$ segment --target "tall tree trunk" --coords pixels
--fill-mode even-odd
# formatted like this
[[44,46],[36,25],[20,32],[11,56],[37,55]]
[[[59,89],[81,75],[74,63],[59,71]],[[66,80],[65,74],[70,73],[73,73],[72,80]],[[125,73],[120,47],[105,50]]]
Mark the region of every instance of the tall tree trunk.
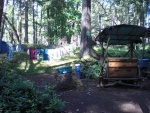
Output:
[[[47,22],[48,26],[48,35],[49,39],[51,36],[50,32],[51,34],[51,26],[49,14],[48,14],[48,24]],[[48,8],[48,13],[49,13],[49,9]]]
[[20,14],[19,19],[19,44],[21,44],[22,38],[22,13],[21,6],[21,2],[20,0],[19,7],[19,16]]
[[37,22],[37,18],[36,17],[35,29],[35,41],[37,45],[38,43],[38,38],[37,34],[38,28]]
[[89,56],[90,51],[91,47],[90,45],[90,41],[91,35],[90,37],[91,29],[91,0],[82,0],[82,12],[81,27],[81,34],[80,49],[80,58],[85,58],[83,57]]
[[0,36],[2,39],[5,31],[4,27],[5,23],[5,21],[4,16],[2,19],[1,26],[1,32],[0,30],[1,34]]
[[[3,36],[5,32],[4,26],[6,26],[6,24],[5,24],[5,19],[4,16],[3,16],[3,18],[2,18],[2,22],[1,22],[1,38],[3,38]],[[6,2],[5,2],[6,4],[5,4],[5,10],[3,6],[3,15],[5,15],[6,14],[7,6],[8,5],[8,0],[6,0]],[[6,27],[5,28],[6,28]]]
[[4,17],[5,19],[11,27],[13,31],[17,38],[18,43],[19,41],[19,35],[17,34],[17,30],[16,29],[13,25],[8,19],[5,14]]
[[[148,18],[148,16],[149,6],[148,8],[150,1],[148,0],[146,0],[146,18]],[[148,42],[149,44],[150,40],[148,37]],[[147,24],[150,22],[146,21],[146,25]]]
[[[48,24],[47,29],[47,33],[49,39],[51,36],[51,29],[50,16],[50,12],[48,7],[47,9],[47,26]],[[52,42],[47,42],[50,44]]]
[[[13,7],[12,14],[12,24],[14,27],[14,7]],[[11,33],[11,43],[13,43],[13,40],[15,44],[13,31]],[[13,6],[14,6],[14,0],[13,1]]]
[[42,18],[43,14],[42,16],[42,11],[41,9],[40,16],[40,27],[38,33],[39,31],[38,35],[39,33],[38,37],[39,36],[41,40],[42,38],[41,32],[42,28]]
[[36,43],[35,34],[35,17],[34,4],[34,0],[33,1],[33,7],[32,5],[33,11],[32,9],[33,13],[33,43],[35,44]]
[[0,39],[1,37],[1,25],[3,12],[4,4],[4,0],[1,0],[0,3]]
[[29,43],[28,38],[28,0],[25,0],[25,43]]
[[[37,30],[38,32],[38,23],[37,25],[38,21],[37,17],[36,16],[35,23],[35,36],[36,44],[38,44],[38,37],[37,34],[38,36]],[[39,13],[38,8],[38,4],[36,4],[36,12]]]
[[130,11],[129,6],[129,0],[127,3],[128,5],[126,5],[127,9],[126,7],[126,16],[127,14],[126,19],[126,23],[130,24],[130,20],[129,17],[130,19],[129,13],[129,9]]
[[91,0],[82,0],[82,12],[81,27],[81,33],[80,48],[80,60],[81,58],[85,58],[89,56],[90,56],[96,59],[99,59],[98,55],[96,53],[92,48],[92,46],[96,44],[95,41],[94,42],[91,36]]

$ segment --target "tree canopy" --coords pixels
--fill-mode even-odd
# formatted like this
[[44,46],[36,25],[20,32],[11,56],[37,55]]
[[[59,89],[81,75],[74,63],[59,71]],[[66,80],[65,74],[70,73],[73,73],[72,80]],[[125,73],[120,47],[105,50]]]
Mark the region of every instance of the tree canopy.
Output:
[[[1,37],[5,39],[6,41],[10,41],[14,43],[23,43],[44,44],[53,45],[57,46],[59,40],[65,38],[69,44],[71,41],[71,37],[76,34],[81,36],[81,51],[85,51],[79,56],[82,57],[85,53],[89,53],[93,43],[91,43],[99,32],[102,29],[108,26],[116,25],[121,24],[127,24],[144,26],[149,24],[149,20],[147,11],[149,10],[149,1],[147,0],[89,0],[33,0],[24,0],[26,1],[18,0],[3,0],[0,3],[0,13],[1,33]],[[3,11],[5,15],[3,17],[5,21],[1,21]],[[4,2],[5,4],[3,8]]]

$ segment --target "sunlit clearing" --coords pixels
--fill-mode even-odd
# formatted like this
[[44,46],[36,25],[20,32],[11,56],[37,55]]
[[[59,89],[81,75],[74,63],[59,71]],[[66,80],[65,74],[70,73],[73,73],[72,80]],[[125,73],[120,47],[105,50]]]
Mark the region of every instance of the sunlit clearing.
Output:
[[139,105],[134,103],[128,103],[130,102],[126,103],[120,104],[119,108],[124,112],[133,113],[142,113],[141,109]]
[[[99,107],[100,106],[94,105],[90,105],[92,106],[88,106],[86,111],[84,112],[87,113],[99,113],[100,112]],[[103,113],[102,111],[101,113]]]

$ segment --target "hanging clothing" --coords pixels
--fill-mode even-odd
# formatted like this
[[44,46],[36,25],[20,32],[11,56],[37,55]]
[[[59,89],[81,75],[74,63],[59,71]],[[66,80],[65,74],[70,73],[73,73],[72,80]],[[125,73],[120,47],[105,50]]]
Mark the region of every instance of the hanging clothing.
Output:
[[8,53],[7,60],[12,60],[14,50],[13,45],[14,44],[8,43],[7,43],[9,47],[9,52]]
[[18,44],[16,47],[16,51],[19,52],[21,51],[21,44]]
[[9,52],[9,49],[8,44],[0,39],[0,54],[5,54]]
[[48,53],[48,49],[44,49],[43,54],[43,60],[50,60],[49,57]]
[[34,48],[29,48],[30,58],[30,60],[36,60],[36,49]]

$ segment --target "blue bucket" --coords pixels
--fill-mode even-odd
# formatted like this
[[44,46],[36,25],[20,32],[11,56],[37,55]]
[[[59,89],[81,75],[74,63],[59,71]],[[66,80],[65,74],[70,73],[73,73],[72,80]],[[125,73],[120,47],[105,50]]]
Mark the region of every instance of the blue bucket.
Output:
[[72,73],[72,67],[70,66],[63,66],[65,67],[61,67],[56,69],[58,74],[59,74]]
[[81,64],[75,64],[75,73],[77,74],[78,78],[82,79],[81,72]]
[[148,68],[149,63],[149,59],[138,59],[138,67],[143,68]]

